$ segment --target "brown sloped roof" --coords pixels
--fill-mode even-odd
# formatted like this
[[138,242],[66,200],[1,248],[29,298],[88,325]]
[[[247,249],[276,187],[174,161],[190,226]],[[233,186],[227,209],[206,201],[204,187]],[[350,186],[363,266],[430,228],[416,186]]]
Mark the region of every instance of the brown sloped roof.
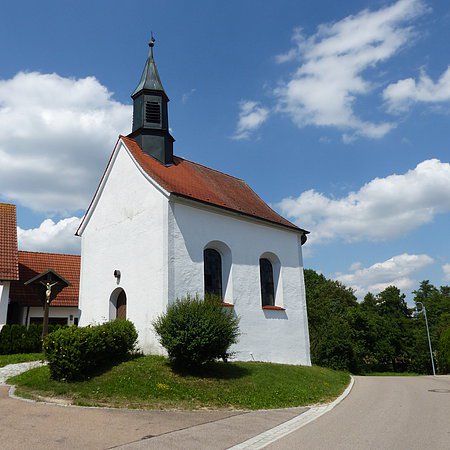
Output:
[[19,279],[18,264],[17,227],[16,220],[16,205],[0,203],[0,280],[15,280]]
[[174,164],[170,166],[164,165],[142,151],[137,142],[128,137],[120,136],[142,169],[163,188],[170,193],[197,201],[205,203],[253,217],[301,232],[305,231],[281,216],[268,206],[243,180],[179,157],[173,156]]
[[71,284],[59,291],[51,302],[51,306],[63,306],[78,307],[80,271],[80,256],[76,255],[49,253],[23,251],[19,251],[19,280],[11,282],[10,295],[11,301],[18,303],[23,306],[42,306],[42,294],[32,285],[25,286],[24,283],[39,274],[51,269],[55,271]]

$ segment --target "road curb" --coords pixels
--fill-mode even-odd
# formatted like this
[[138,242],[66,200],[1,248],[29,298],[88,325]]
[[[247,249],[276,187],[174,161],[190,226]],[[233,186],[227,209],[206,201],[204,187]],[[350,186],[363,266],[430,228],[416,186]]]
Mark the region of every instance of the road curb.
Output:
[[309,410],[297,416],[292,419],[264,432],[228,449],[229,450],[256,450],[261,449],[276,441],[297,430],[320,417],[334,408],[346,398],[350,393],[354,384],[354,379],[352,375],[351,378],[350,383],[341,395],[331,403],[322,406],[312,405]]

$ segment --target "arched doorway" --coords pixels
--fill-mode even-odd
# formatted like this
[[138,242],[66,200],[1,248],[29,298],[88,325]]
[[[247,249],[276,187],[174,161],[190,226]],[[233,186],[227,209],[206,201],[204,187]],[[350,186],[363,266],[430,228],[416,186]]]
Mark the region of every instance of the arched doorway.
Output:
[[116,310],[116,319],[126,319],[126,296],[125,291],[122,290],[119,295],[117,299]]
[[109,320],[122,319],[127,319],[127,297],[125,291],[121,288],[116,288],[112,293],[110,297],[109,308]]

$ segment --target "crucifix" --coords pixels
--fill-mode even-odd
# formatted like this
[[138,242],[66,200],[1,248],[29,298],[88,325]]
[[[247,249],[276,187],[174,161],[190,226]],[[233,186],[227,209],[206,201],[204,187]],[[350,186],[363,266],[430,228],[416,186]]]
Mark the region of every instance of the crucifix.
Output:
[[40,282],[46,289],[45,293],[44,312],[43,324],[42,337],[43,339],[47,336],[48,332],[48,324],[50,300],[52,287],[58,284],[58,281],[51,283],[48,281],[45,282],[41,280]]
[[40,296],[44,293],[43,305],[44,309],[43,319],[42,340],[46,337],[48,333],[49,312],[50,304],[52,301],[52,293],[55,294],[53,288],[58,284],[58,292],[71,284],[55,271],[53,269],[49,269],[44,272],[37,275],[23,284],[28,285],[32,285],[39,286],[38,292]]
[[48,281],[42,281],[41,279],[40,283],[44,286],[45,286],[45,291],[44,314],[44,319],[42,323],[42,340],[43,338],[44,340],[48,333],[48,316],[50,305],[50,297],[52,294],[52,287],[59,283],[56,280],[53,284]]
[[40,281],[40,283],[44,285],[46,288],[46,302],[49,303],[50,303],[51,289],[54,285],[58,284],[58,281],[57,281],[53,283],[46,282]]

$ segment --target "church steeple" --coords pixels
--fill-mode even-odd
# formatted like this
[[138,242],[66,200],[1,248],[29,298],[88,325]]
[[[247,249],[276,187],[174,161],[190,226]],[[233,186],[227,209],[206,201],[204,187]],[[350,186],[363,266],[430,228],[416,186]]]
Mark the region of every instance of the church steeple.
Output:
[[148,57],[138,85],[134,91],[131,96],[133,97],[140,91],[144,89],[153,90],[164,91],[153,55],[153,49],[155,42],[153,34],[148,45],[150,49]]
[[132,132],[129,136],[138,142],[143,151],[166,165],[173,164],[173,146],[174,138],[169,134],[168,115],[168,105],[169,99],[165,92],[154,60],[153,51],[155,40],[152,34],[149,44],[150,49],[148,57],[138,85],[131,95],[133,102],[133,125]]

